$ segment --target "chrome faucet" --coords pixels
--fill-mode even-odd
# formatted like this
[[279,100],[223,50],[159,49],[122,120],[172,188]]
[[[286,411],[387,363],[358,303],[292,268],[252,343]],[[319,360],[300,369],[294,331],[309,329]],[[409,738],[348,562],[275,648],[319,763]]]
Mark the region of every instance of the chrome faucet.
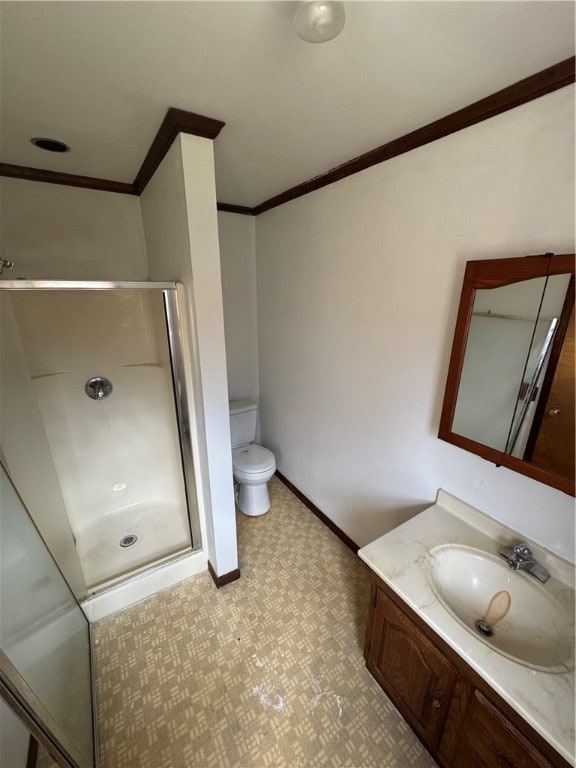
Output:
[[535,560],[532,551],[528,545],[524,542],[511,547],[505,547],[501,549],[499,553],[507,562],[509,566],[515,570],[524,571],[533,576],[543,583],[547,581],[550,577],[550,573],[540,564]]

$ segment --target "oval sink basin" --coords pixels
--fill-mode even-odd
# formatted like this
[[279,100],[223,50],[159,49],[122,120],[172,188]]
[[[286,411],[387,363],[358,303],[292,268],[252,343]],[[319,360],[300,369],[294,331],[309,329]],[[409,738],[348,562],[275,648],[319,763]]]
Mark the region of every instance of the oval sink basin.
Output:
[[[567,606],[562,605],[545,586],[528,574],[512,570],[503,559],[470,547],[451,545],[446,545],[432,549],[428,562],[430,583],[441,604],[467,629],[478,639],[499,653],[521,664],[547,672],[565,672],[574,668],[574,616]],[[480,629],[476,628],[478,620],[485,620]],[[486,636],[483,632],[492,631],[491,636]]]

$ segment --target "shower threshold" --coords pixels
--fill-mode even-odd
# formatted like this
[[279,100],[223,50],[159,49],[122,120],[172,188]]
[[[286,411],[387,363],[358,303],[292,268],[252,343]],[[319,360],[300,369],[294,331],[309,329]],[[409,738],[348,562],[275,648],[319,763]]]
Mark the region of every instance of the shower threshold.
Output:
[[94,622],[143,600],[186,579],[206,571],[208,567],[208,554],[201,550],[191,551],[189,549],[169,556],[160,561],[131,573],[126,577],[120,577],[100,585],[90,596],[79,604],[90,622]]
[[144,575],[164,566],[169,563],[178,560],[192,552],[189,545],[177,551],[156,559],[152,562],[146,563],[137,568],[132,568],[128,571],[118,575],[111,579],[105,580],[88,588],[88,598],[89,598],[115,588],[124,583],[141,578]]

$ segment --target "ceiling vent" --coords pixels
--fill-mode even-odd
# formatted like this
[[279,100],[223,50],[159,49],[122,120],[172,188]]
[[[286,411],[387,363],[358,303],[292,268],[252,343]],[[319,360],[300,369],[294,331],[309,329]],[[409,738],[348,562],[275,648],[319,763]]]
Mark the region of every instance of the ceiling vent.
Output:
[[64,143],[55,139],[45,138],[32,138],[30,143],[39,148],[51,152],[62,153],[70,151],[70,147]]

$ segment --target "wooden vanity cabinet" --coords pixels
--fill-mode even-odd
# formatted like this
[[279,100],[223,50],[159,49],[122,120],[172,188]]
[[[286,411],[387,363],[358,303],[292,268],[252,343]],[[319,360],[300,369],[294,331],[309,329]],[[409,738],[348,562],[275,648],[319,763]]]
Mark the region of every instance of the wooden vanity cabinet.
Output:
[[477,690],[474,690],[471,702],[457,746],[454,762],[454,766],[469,766],[469,768],[552,768],[552,764],[522,735],[500,711]]
[[373,630],[365,654],[368,668],[432,754],[437,748],[456,678],[456,669],[428,638],[424,635],[380,588],[373,591],[373,604],[371,608]]
[[434,758],[442,768],[569,768],[569,764],[500,697],[377,576],[373,574],[371,596],[364,653],[367,667]]

